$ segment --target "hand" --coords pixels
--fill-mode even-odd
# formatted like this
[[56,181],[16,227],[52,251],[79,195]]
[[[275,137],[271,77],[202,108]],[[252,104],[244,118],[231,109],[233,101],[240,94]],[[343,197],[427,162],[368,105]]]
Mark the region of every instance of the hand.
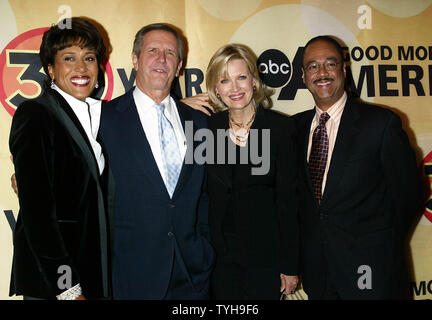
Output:
[[16,178],[15,174],[12,174],[11,179],[11,186],[15,193],[18,195],[18,190],[17,185]]
[[281,282],[281,286],[280,291],[281,292],[285,290],[286,294],[290,294],[294,292],[298,284],[299,278],[298,280],[298,276],[291,276],[280,273]]
[[[16,179],[15,173],[13,173],[11,177],[11,186],[15,193],[18,195],[18,191]],[[13,157],[11,154],[10,158],[13,163]]]
[[76,300],[87,300],[82,294],[75,299]]
[[198,110],[208,115],[209,116],[211,116],[211,114],[206,108],[206,107],[210,109],[213,113],[216,113],[214,108],[210,105],[208,95],[208,93],[201,93],[194,96],[184,98],[180,101],[188,105],[194,109]]

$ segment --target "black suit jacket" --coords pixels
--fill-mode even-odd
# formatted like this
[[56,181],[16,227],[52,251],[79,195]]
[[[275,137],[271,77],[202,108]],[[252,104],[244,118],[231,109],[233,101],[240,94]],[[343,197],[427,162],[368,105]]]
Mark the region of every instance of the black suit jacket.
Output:
[[113,183],[107,163],[102,177],[100,177],[96,160],[85,132],[68,103],[54,90],[49,89],[46,93],[37,99],[24,102],[17,109],[12,121],[10,136],[10,150],[13,156],[19,194],[20,209],[14,234],[14,252],[10,293],[54,300],[56,295],[66,290],[61,284],[67,283],[66,276],[71,273],[70,285],[74,286],[79,282],[86,298],[97,298],[109,296],[110,218],[113,196]]
[[[307,152],[310,127],[316,110],[309,110],[294,116],[299,132],[299,197],[301,240],[301,265],[304,289],[312,298],[320,298],[327,280],[332,283],[342,298],[349,299],[365,298],[372,299],[402,298],[407,295],[405,290],[408,283],[404,250],[404,242],[415,215],[419,208],[422,195],[420,180],[414,153],[410,146],[406,133],[402,130],[400,118],[390,110],[355,101],[348,97],[341,119],[327,178],[325,190],[319,206],[313,195],[307,161]],[[371,274],[371,288],[363,288],[367,283],[366,274]]]
[[[137,112],[132,90],[102,106],[100,134],[105,144],[116,183],[114,256],[113,265],[113,286],[115,299],[163,299],[169,284],[174,258],[178,262],[178,266],[185,275],[193,289],[200,293],[207,289],[209,277],[214,261],[214,251],[209,242],[208,219],[208,201],[205,177],[205,166],[194,161],[183,164],[177,185],[172,198],[170,198],[154,158]],[[176,105],[185,130],[187,145],[186,158],[200,142],[194,140],[192,136],[198,129],[207,127],[205,115],[196,111],[176,100]]]
[[[279,272],[290,275],[296,275],[298,271],[298,232],[297,209],[295,196],[297,169],[293,134],[295,127],[292,119],[259,106],[251,130],[247,147],[251,148],[251,137],[254,130],[260,134],[256,144],[259,156],[263,154],[263,145],[269,142],[262,139],[263,130],[270,129],[269,158],[268,156],[269,170],[264,174],[252,175],[251,168],[261,167],[261,164],[248,164],[236,167],[236,172],[238,184],[233,187],[233,179],[230,164],[217,163],[218,152],[223,145],[231,144],[230,138],[217,133],[218,129],[227,130],[229,126],[227,110],[210,117],[209,126],[216,140],[213,151],[215,164],[208,164],[208,186],[210,202],[209,213],[209,222],[212,240],[218,255],[225,255],[228,244],[225,240],[223,229],[224,219],[228,210],[232,210],[238,225],[237,233],[243,241],[245,251],[238,253],[249,266],[270,266],[278,268]],[[240,163],[239,159],[235,160]]]

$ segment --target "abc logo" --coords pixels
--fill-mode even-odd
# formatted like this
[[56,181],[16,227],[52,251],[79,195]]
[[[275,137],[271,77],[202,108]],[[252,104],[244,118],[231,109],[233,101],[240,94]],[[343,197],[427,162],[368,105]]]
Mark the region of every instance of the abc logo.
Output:
[[262,80],[267,86],[274,88],[280,87],[289,81],[292,73],[292,66],[289,60],[284,53],[278,50],[274,49],[270,49],[263,52],[259,57],[257,62],[258,68],[259,73]]

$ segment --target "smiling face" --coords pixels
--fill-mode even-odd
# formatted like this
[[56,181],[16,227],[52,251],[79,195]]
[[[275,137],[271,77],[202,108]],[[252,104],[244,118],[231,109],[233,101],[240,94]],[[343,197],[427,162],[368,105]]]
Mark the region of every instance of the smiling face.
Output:
[[253,88],[255,84],[255,80],[252,74],[251,74],[245,61],[241,59],[236,59],[228,61],[225,75],[220,75],[216,85],[215,92],[220,95],[220,98],[230,110],[235,111],[253,107]]
[[179,60],[178,45],[176,37],[170,32],[162,30],[152,30],[143,35],[143,40],[139,57],[134,52],[132,55],[133,64],[136,72],[136,84],[138,88],[158,103],[160,102],[169,94],[173,80],[179,74],[182,64]]
[[93,50],[86,48],[81,48],[78,46],[73,46],[57,51],[54,61],[54,65],[48,65],[49,76],[53,79],[58,87],[65,92],[80,100],[85,100],[92,92],[97,82],[98,70],[98,64],[95,53]]
[[[303,74],[303,81],[313,96],[317,107],[324,111],[330,107],[340,99],[344,92],[345,78],[346,74],[345,65],[337,50],[334,45],[326,41],[319,40],[312,43],[305,50],[303,58],[303,66],[302,70]],[[307,67],[313,63],[321,64],[320,65],[319,71],[315,73],[308,72]],[[331,72],[323,65],[327,62],[332,62],[337,63],[337,68]]]

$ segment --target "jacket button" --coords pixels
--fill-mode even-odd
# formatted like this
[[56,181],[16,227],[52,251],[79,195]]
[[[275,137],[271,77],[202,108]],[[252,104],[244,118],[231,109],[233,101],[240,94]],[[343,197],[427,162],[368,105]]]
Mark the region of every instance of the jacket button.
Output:
[[320,219],[323,220],[327,220],[327,216],[328,217],[326,213],[321,212],[320,215]]
[[174,204],[170,204],[169,207],[170,208],[175,208],[175,205]]
[[168,232],[168,236],[172,237],[175,235],[171,232],[172,231]]

